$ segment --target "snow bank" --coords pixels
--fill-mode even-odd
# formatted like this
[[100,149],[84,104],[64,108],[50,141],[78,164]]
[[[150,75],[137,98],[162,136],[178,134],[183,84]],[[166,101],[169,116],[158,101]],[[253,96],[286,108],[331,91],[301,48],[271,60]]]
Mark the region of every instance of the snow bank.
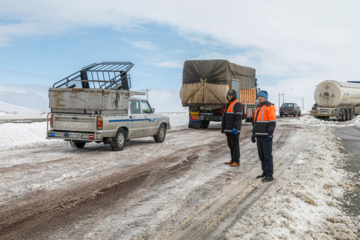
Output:
[[[308,143],[315,146],[309,153],[301,156],[294,160],[294,164],[281,175],[268,190],[266,194],[255,203],[227,235],[228,239],[357,239],[356,235],[360,228],[360,216],[358,216],[355,222],[341,211],[341,201],[344,195],[344,191],[351,188],[351,184],[347,178],[347,173],[340,166],[344,156],[340,153],[341,145],[338,139],[328,132],[324,126],[313,130],[313,136]],[[293,122],[308,124],[333,124],[335,123],[323,122],[304,117]],[[321,138],[316,137],[321,132],[322,136]],[[358,123],[360,118],[353,122]]]
[[[33,123],[6,123],[0,124],[0,142],[1,150],[6,150],[24,148],[39,146],[52,145],[57,141],[64,141],[55,139],[51,140],[46,139],[46,122],[35,122]],[[187,127],[188,121],[188,113],[164,113],[163,115],[169,116],[172,129],[177,129]],[[24,119],[26,115],[15,115],[11,114],[1,113],[0,116],[0,120],[12,116],[11,118]],[[41,115],[34,115],[37,116],[43,116]]]
[[298,119],[294,119],[290,120],[290,123],[293,123],[294,125],[313,126],[322,126],[351,127],[360,127],[360,115],[355,117],[355,118],[350,121],[342,122],[334,120],[326,120],[328,121],[317,119],[315,117],[308,115],[306,115],[301,117]]
[[160,113],[167,116],[170,118],[170,124],[172,129],[187,128],[189,120],[189,113],[187,112],[185,113]]

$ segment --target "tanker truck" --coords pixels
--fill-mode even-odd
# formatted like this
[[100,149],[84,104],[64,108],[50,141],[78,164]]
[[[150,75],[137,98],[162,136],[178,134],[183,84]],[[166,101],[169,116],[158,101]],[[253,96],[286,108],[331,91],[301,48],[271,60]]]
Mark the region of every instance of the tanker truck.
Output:
[[210,121],[222,121],[222,116],[228,102],[226,98],[226,94],[229,89],[233,89],[236,91],[238,100],[243,104],[243,118],[246,121],[252,121],[255,109],[256,97],[256,86],[255,69],[234,64],[226,60],[188,60],[184,62],[182,84],[180,92],[183,107],[189,107],[189,128],[208,128]]
[[314,94],[314,98],[316,103],[310,113],[313,117],[320,119],[329,119],[330,117],[335,118],[341,121],[345,121],[353,119],[355,116],[360,114],[360,82],[344,82],[332,80],[326,80],[317,85]]

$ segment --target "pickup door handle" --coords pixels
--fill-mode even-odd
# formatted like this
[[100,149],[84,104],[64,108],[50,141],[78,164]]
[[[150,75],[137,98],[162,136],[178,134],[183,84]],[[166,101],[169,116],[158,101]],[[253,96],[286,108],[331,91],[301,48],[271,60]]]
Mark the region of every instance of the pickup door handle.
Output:
[[131,119],[136,117],[130,116],[130,120]]

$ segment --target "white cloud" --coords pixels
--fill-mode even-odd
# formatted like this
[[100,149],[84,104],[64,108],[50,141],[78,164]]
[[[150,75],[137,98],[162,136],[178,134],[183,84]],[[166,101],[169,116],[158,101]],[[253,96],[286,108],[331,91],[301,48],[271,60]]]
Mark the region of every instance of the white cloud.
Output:
[[165,61],[161,62],[157,62],[153,64],[156,66],[164,67],[175,68],[182,68],[183,66],[183,62],[179,61]]
[[[180,1],[164,1],[160,0],[146,1],[125,1],[105,0],[100,2],[80,0],[70,3],[66,1],[53,1],[39,0],[35,2],[20,0],[18,1],[1,1],[0,6],[0,15],[11,23],[1,23],[0,28],[0,44],[9,44],[14,38],[52,34],[58,34],[78,28],[105,27],[118,30],[131,29],[144,30],[149,23],[169,26],[178,31],[179,36],[200,44],[227,48],[227,52],[232,49],[244,49],[242,53],[218,54],[222,57],[240,65],[245,65],[255,68],[258,75],[282,79],[275,87],[271,84],[262,83],[264,89],[274,87],[274,94],[278,94],[284,84],[289,85],[303,94],[308,93],[305,98],[312,99],[313,86],[326,79],[333,79],[346,81],[358,79],[360,72],[358,65],[360,61],[360,30],[357,25],[360,21],[360,16],[357,12],[360,6],[360,2],[348,0],[343,1],[331,0],[321,0],[317,1],[305,0],[294,1],[278,0],[240,1],[234,0],[214,1],[201,0],[197,1],[184,0]],[[166,58],[155,61],[158,66],[179,67],[178,60]],[[147,41],[133,41],[133,46],[148,50],[156,50],[157,46]],[[199,53],[199,57],[204,56],[217,56],[216,53],[205,54]]]
[[161,49],[152,43],[147,41],[130,41],[130,43],[133,47],[142,49],[152,51],[158,50]]

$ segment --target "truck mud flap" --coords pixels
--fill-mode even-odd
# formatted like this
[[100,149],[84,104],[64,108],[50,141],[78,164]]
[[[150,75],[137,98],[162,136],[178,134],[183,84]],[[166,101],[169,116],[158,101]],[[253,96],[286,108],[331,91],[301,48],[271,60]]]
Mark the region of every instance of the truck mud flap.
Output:
[[189,121],[188,129],[189,128],[199,129],[201,125],[201,122],[199,121]]

